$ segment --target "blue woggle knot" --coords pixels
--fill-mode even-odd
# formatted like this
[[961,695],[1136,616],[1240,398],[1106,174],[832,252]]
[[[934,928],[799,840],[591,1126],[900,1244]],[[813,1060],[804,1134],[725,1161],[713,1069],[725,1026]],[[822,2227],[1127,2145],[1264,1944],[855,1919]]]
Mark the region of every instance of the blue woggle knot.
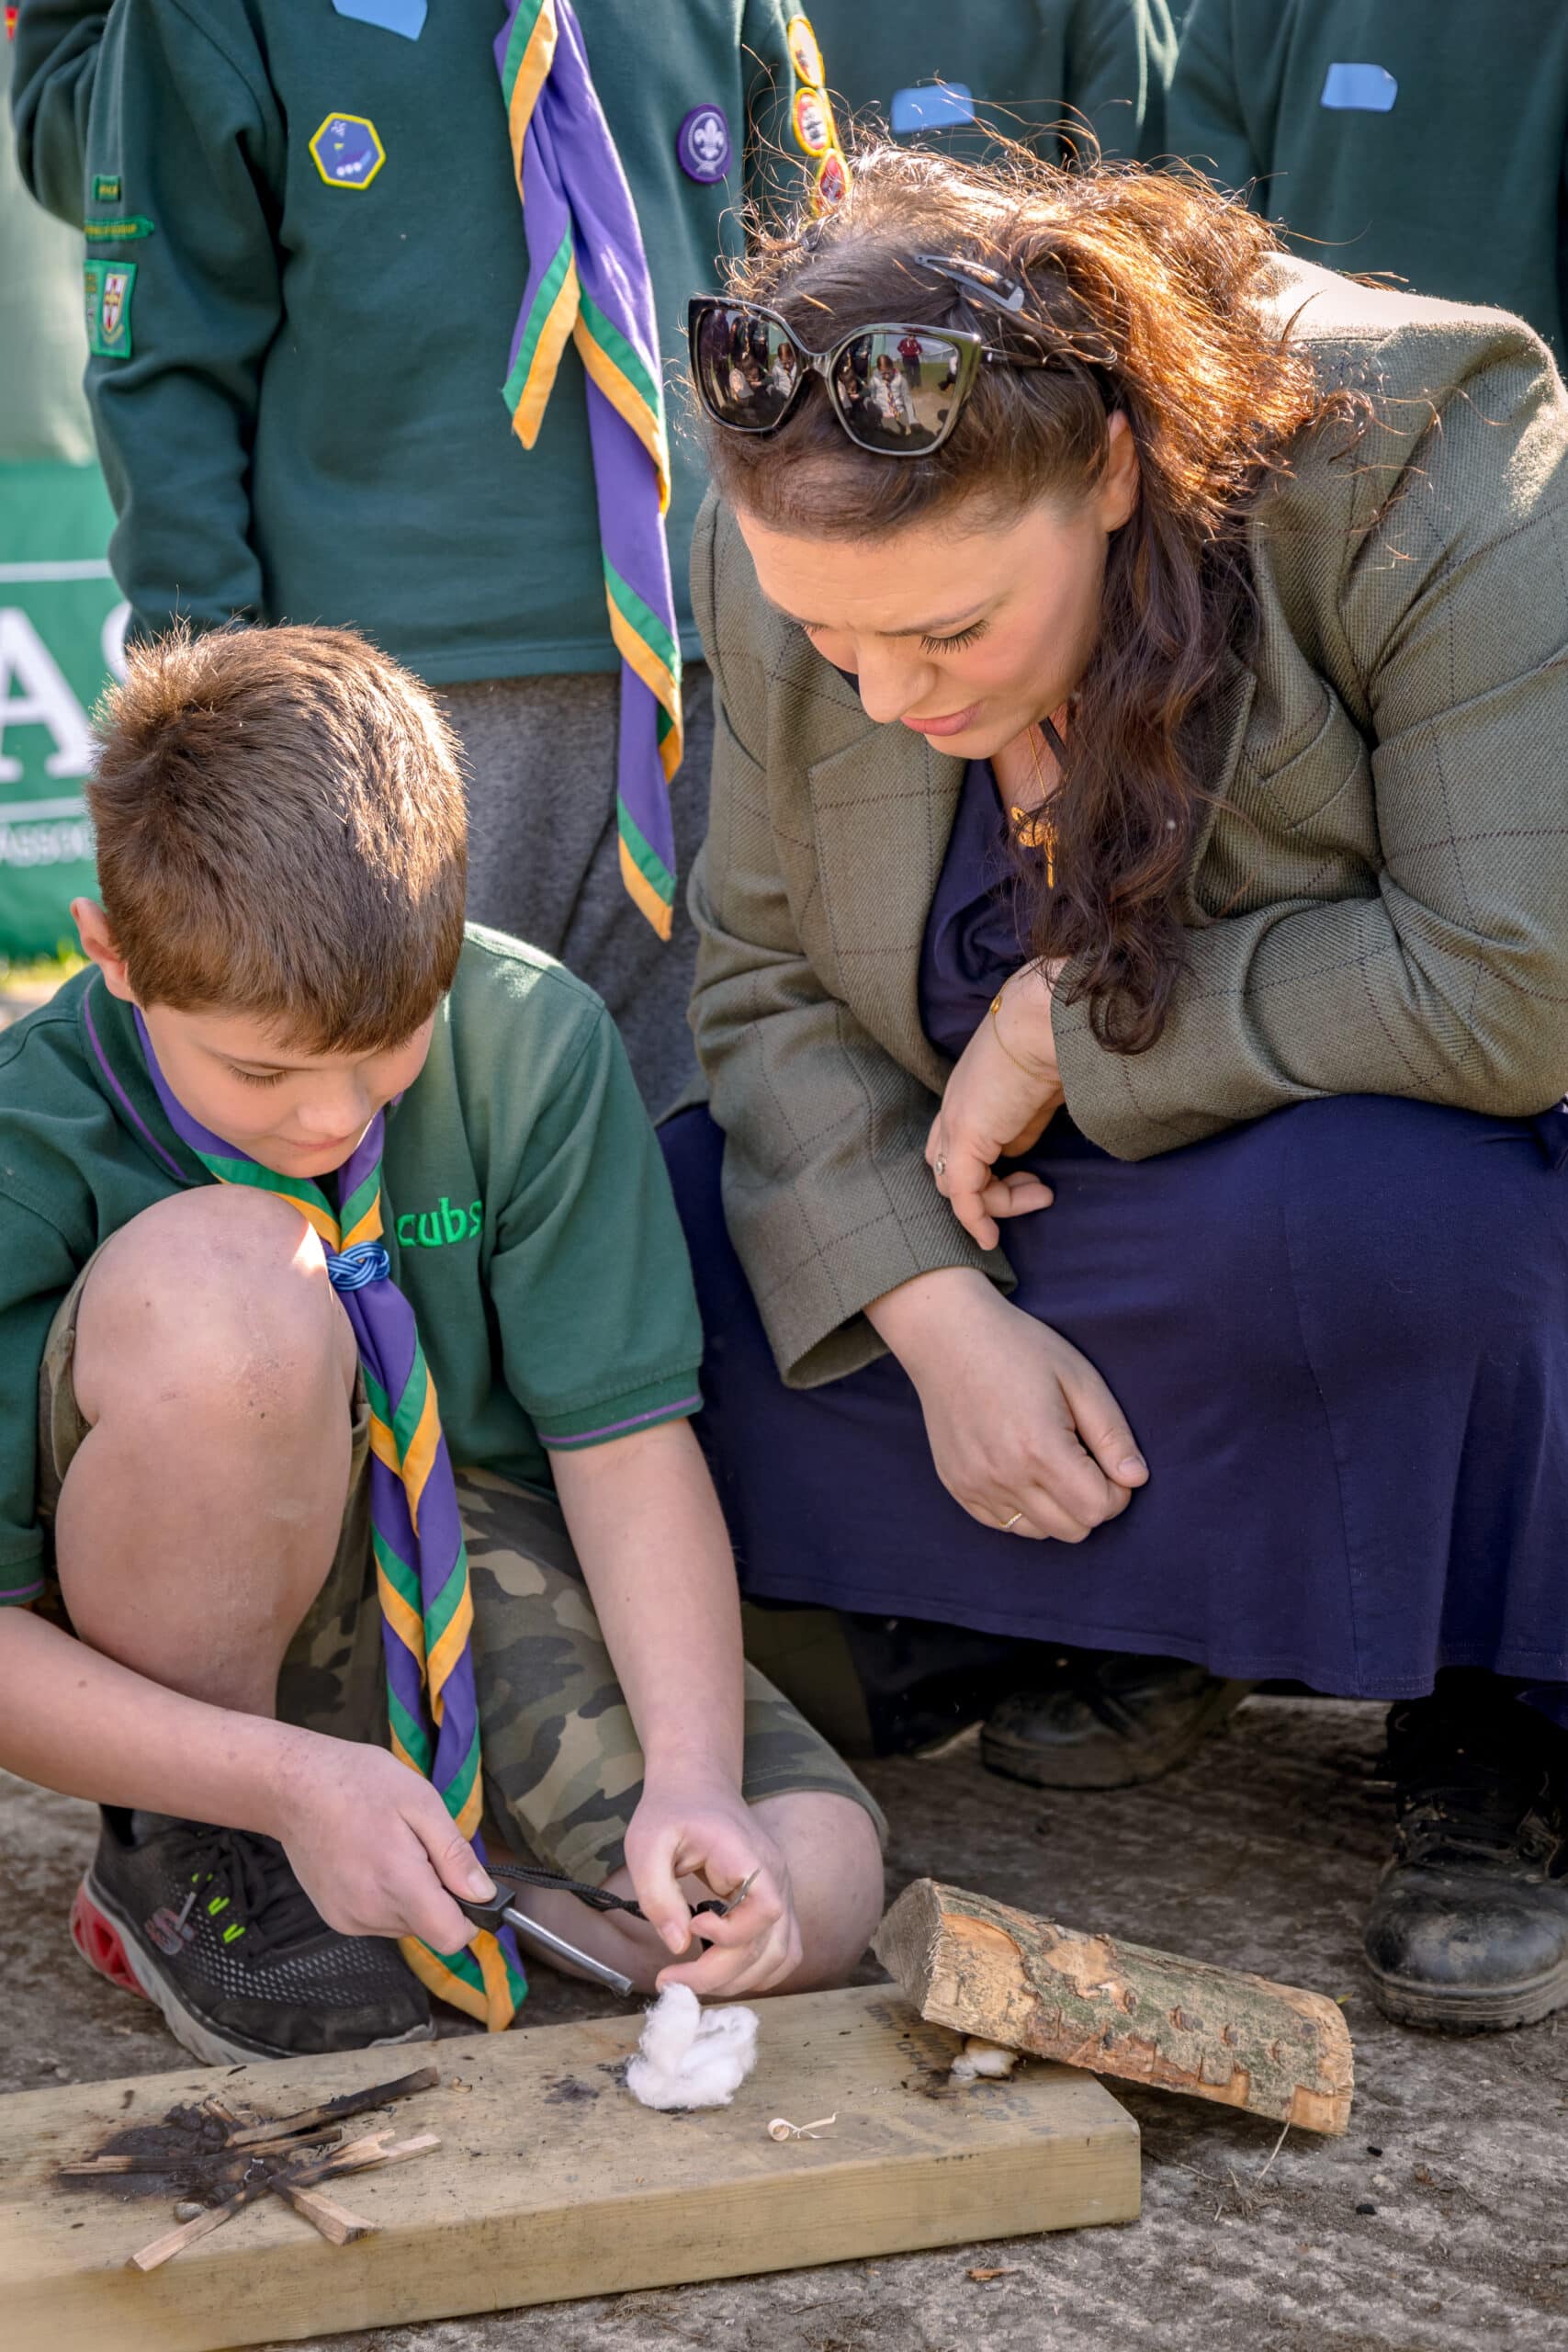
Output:
[[366,1241],[337,1254],[328,1253],[326,1259],[327,1272],[333,1288],[341,1293],[354,1292],[390,1277],[390,1263],[388,1250],[380,1241]]

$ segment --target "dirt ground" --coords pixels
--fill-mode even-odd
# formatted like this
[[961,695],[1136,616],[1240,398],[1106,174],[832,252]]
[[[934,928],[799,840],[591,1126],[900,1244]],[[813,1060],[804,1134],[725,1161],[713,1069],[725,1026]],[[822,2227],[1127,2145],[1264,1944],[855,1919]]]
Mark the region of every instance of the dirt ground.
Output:
[[[1343,1996],[1357,2046],[1359,2093],[1351,2134],[1334,2143],[1291,2133],[1270,2165],[1276,2128],[1191,2101],[1116,2089],[1136,2114],[1144,2133],[1144,2216],[1137,2224],[336,2337],[333,2352],[649,2352],[751,2343],[775,2352],[1375,2352],[1568,2351],[1568,2024],[1464,2041],[1414,2035],[1385,2024],[1371,2003],[1358,1954],[1361,1915],[1386,1847],[1388,1795],[1381,1778],[1381,1710],[1355,1704],[1255,1697],[1190,1769],[1144,1792],[1048,1799],[985,1774],[970,1740],[939,1758],[867,1768],[894,1826],[888,1892],[928,1871],[1065,1919]],[[0,1951],[8,1999],[0,2088],[153,2072],[185,2063],[154,2012],[93,1976],[71,1951],[64,1924],[72,1891],[95,1834],[90,1808],[0,1779]],[[570,1987],[538,1968],[529,2010],[536,2024],[583,2013],[611,1996]],[[1006,2267],[996,2281],[971,2282],[970,2267]]]

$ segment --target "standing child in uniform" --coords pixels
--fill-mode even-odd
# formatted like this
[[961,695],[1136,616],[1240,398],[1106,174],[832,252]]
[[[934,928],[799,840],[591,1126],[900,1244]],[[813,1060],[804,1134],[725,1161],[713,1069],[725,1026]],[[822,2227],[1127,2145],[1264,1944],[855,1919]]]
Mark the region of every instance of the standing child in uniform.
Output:
[[[659,1152],[614,1027],[592,992],[536,950],[463,924],[466,828],[453,740],[429,695],[352,633],[288,628],[175,638],[137,653],[108,708],[92,786],[103,899],[74,909],[90,968],[0,1040],[0,1647],[6,1684],[0,1765],[104,1807],[102,1837],[73,1919],[79,1945],[108,1974],[152,1996],[182,2043],[207,2061],[324,2051],[427,2035],[433,1990],[499,2029],[525,1990],[516,1951],[472,1932],[453,1898],[489,1893],[477,1831],[570,1876],[638,1896],[648,1922],[596,1915],[562,1892],[522,1894],[522,1906],[634,1978],[732,1994],[833,1980],[855,1963],[875,1920],[881,1890],[874,1810],[831,1751],[742,1660],[735,1578],[722,1520],[686,1418],[697,1408],[700,1335],[684,1250]],[[691,1896],[734,1891],[755,1870],[752,1891],[693,1944]]]
[[782,0],[692,0],[659,12],[635,1],[502,0],[455,8],[409,0],[25,0],[17,28],[18,156],[36,190],[86,232],[91,402],[118,523],[110,556],[141,639],[184,616],[200,629],[242,617],[354,625],[441,692],[468,761],[473,915],[558,954],[609,1003],[650,1104],[677,1092],[693,1067],[685,1017],[694,947],[679,885],[705,828],[712,702],[686,587],[690,535],[705,481],[694,437],[668,431],[662,402],[690,293],[742,239],[742,198],[834,194],[844,175],[827,98],[796,70],[810,27]]
[[1568,357],[1568,12],[1527,0],[1428,0],[1418,9],[1386,0],[1201,0],[1190,14],[1169,96],[1168,148],[1286,223],[1288,238],[1304,256],[1348,272],[1393,275],[1418,293],[1504,309],[1525,317],[1552,347],[1561,367]]
[[870,110],[898,139],[913,136],[960,154],[979,154],[996,133],[1027,142],[1053,162],[1063,161],[1074,133],[1091,135],[1107,156],[1146,156],[1161,145],[1163,99],[1177,46],[1167,0],[984,0],[962,9],[948,0],[906,0],[899,7],[873,7],[863,0],[818,0],[814,19],[827,53],[833,87],[852,111]]

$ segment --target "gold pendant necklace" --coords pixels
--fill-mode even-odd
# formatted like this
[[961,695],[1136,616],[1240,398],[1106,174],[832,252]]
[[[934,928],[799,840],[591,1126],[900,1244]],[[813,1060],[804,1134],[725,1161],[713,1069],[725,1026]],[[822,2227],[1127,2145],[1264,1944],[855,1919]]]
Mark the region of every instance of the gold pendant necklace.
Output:
[[1029,740],[1036,781],[1041,790],[1041,802],[1031,811],[1016,804],[1010,807],[1010,813],[1016,839],[1023,848],[1043,852],[1046,887],[1054,889],[1055,879],[1056,829],[1046,811],[1047,795],[1041,765],[1038,743],[1041,731],[1037,726],[1031,726]]

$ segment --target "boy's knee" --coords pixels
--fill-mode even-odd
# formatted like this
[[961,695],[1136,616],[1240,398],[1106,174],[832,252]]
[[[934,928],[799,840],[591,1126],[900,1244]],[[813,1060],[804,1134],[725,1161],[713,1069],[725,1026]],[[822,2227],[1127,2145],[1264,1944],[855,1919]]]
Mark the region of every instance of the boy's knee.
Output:
[[[85,1285],[78,1311],[73,1374],[77,1402],[90,1422],[120,1395],[222,1412],[243,1401],[246,1410],[314,1409],[322,1376],[336,1374],[352,1389],[356,1353],[352,1332],[328,1279],[321,1246],[299,1212],[272,1194],[213,1184],[168,1197],[131,1219],[107,1245]],[[150,1392],[150,1376],[163,1384]]]
[[863,1958],[884,1910],[884,1862],[879,1835],[871,1815],[852,1798],[809,1790],[763,1801],[757,1809],[767,1816],[769,1831],[786,1854],[804,1949],[801,1966],[782,1990],[801,1991],[844,1984]]

